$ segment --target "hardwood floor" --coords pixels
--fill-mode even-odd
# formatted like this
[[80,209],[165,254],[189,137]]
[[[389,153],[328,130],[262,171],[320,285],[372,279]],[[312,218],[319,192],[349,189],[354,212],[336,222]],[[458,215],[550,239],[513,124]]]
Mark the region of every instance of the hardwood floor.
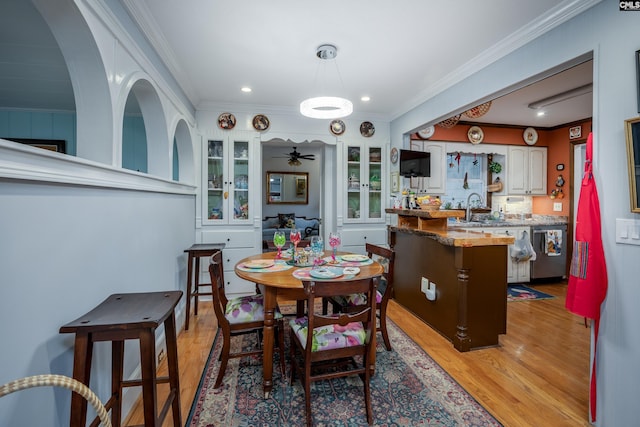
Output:
[[[505,426],[588,426],[588,398],[590,329],[585,327],[583,319],[569,313],[564,308],[566,283],[534,285],[537,290],[558,296],[553,300],[509,302],[507,313],[508,321],[507,334],[501,337],[499,347],[460,353],[447,340],[392,300],[388,308],[388,316],[412,338],[469,393]],[[181,331],[178,340],[182,417],[185,424],[215,333],[215,316],[210,305],[205,302],[200,304],[198,317],[191,317],[190,331]],[[125,425],[143,423],[141,402],[137,403]],[[166,363],[160,363],[160,375],[166,375]],[[162,426],[171,426],[171,414]]]

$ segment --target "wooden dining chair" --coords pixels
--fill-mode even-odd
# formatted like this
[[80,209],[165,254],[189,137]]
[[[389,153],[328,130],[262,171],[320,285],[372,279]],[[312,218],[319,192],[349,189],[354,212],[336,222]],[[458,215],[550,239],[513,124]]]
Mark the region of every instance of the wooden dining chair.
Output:
[[[223,347],[219,359],[221,363],[214,388],[220,388],[229,359],[262,354],[261,341],[257,342],[259,346],[249,350],[231,353],[231,337],[255,333],[261,337],[264,326],[264,316],[263,295],[246,296],[228,299],[225,293],[222,259],[222,253],[218,252],[211,257],[209,270],[212,286],[214,311],[223,336]],[[274,315],[276,326],[275,330],[280,358],[280,367],[283,377],[285,376],[284,339],[284,318],[277,307]]]
[[[376,304],[377,316],[379,320],[379,325],[375,330],[380,331],[387,351],[391,351],[392,349],[387,329],[387,308],[389,300],[393,297],[393,285],[395,252],[391,249],[383,247],[378,245],[367,243],[365,247],[368,257],[382,264],[384,268],[384,272],[379,284],[378,290],[376,293]],[[323,298],[323,313],[326,314],[328,310],[328,305],[330,302],[334,313],[351,311],[354,307],[362,304],[364,295],[360,294],[354,294],[350,295],[340,295],[329,298]]]
[[[302,281],[307,303],[307,315],[290,321],[290,334],[291,384],[297,373],[300,377],[305,395],[306,422],[309,427],[312,422],[310,384],[315,381],[332,379],[359,374],[364,384],[364,393],[367,421],[371,426],[373,419],[370,391],[370,382],[371,370],[368,369],[371,352],[375,352],[374,344],[376,316],[375,311],[375,295],[379,277],[340,281]],[[352,312],[327,315],[316,313],[314,305],[315,297],[330,297],[344,293],[364,293],[370,303],[359,307]]]

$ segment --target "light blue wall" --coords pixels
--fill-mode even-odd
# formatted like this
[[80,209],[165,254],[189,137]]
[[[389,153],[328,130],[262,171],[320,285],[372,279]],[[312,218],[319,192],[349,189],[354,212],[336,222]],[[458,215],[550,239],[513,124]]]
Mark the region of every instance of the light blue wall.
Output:
[[[121,292],[147,292],[179,289],[186,292],[186,259],[183,251],[194,243],[195,202],[193,196],[39,183],[9,181],[0,183],[0,243],[2,250],[0,261],[1,312],[0,335],[4,343],[0,352],[0,383],[29,375],[51,373],[72,376],[73,356],[73,335],[59,333],[59,328],[90,310],[111,294]],[[71,393],[66,390],[47,387],[18,393],[0,399],[0,426],[68,426]],[[110,346],[100,342],[94,349],[93,371],[91,387],[105,403],[110,393],[109,375],[100,374],[110,372]],[[139,362],[138,345],[130,340],[126,345],[125,377],[129,377]],[[184,307],[184,297],[178,309],[178,314]]]
[[66,141],[66,153],[72,155],[76,155],[76,117],[75,112],[38,112],[20,111],[0,110],[0,137],[15,138],[40,139],[54,139]]
[[144,120],[141,116],[125,116],[123,122],[122,149],[122,167],[127,169],[145,173],[148,172],[147,163],[147,144]]
[[[22,111],[0,110],[0,137],[15,138],[66,140],[66,154],[76,155],[76,112],[36,112]],[[144,122],[142,116],[130,116],[124,118],[123,129],[122,166],[128,169],[147,173],[147,153],[146,136]],[[174,154],[174,172],[176,169],[177,155]],[[175,174],[173,180],[177,180]]]
[[393,121],[391,125],[392,142],[394,146],[402,146],[404,133],[421,125],[450,115],[484,97],[579,56],[592,52],[594,57],[594,87],[593,100],[594,158],[595,174],[599,192],[602,221],[602,232],[609,279],[608,295],[603,307],[597,354],[598,381],[597,426],[638,426],[640,411],[638,400],[640,393],[640,333],[637,326],[640,322],[640,287],[637,282],[640,275],[640,247],[615,244],[615,218],[640,219],[639,215],[630,213],[627,161],[625,147],[624,120],[638,116],[635,52],[640,49],[640,12],[620,12],[618,2],[603,1],[591,9],[545,34],[499,61]]

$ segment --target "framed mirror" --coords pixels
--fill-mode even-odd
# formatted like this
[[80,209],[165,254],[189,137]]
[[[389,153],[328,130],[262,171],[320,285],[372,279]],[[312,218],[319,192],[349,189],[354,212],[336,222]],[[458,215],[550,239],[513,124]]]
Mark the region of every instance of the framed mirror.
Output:
[[308,172],[284,172],[268,171],[266,178],[266,204],[308,204]]
[[635,213],[640,213],[640,117],[637,118],[625,120],[626,144],[627,150],[629,181],[631,211]]

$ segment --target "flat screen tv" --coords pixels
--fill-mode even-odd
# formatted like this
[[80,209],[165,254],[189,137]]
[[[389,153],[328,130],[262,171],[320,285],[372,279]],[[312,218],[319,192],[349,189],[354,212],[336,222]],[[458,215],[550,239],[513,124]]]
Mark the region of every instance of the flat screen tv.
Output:
[[400,168],[399,172],[402,177],[430,177],[430,153],[426,152],[400,149]]

